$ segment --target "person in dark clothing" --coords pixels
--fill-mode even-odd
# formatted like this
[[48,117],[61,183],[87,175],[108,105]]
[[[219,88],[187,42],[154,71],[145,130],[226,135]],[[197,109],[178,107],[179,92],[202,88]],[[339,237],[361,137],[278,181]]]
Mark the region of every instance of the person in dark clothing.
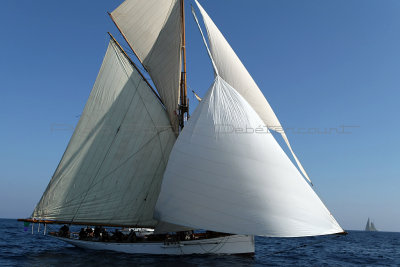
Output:
[[85,230],[83,229],[85,228],[81,228],[80,232],[79,233],[79,239],[82,240],[86,239],[87,238],[87,234]]
[[122,242],[121,241],[123,240],[124,236],[124,234],[117,229],[116,229],[114,233],[113,232],[113,237],[115,237],[116,241]]
[[101,241],[106,242],[104,241],[109,241],[109,235],[106,229],[107,228],[102,228],[101,231]]
[[58,236],[63,237],[69,237],[69,227],[67,225],[63,225],[60,229],[58,235]]
[[101,231],[101,227],[96,226],[93,233],[94,238],[99,238],[100,236]]
[[91,227],[87,226],[86,231],[87,237],[93,237],[93,231]]

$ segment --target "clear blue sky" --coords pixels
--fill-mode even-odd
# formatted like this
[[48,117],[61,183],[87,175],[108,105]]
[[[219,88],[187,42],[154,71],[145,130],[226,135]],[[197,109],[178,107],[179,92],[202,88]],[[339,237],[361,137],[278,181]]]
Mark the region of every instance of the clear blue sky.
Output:
[[[287,131],[294,149],[315,184],[316,191],[345,229],[362,229],[368,217],[372,217],[379,230],[400,231],[400,158],[399,154],[400,78],[400,0],[306,0],[302,1],[292,0],[202,0],[203,5],[244,63],[271,104],[284,127],[311,129],[337,128],[342,125],[359,127],[346,130],[351,134],[307,134]],[[106,12],[115,9],[123,0],[70,1],[30,0],[2,0],[0,22],[0,117],[1,121],[0,142],[0,217],[13,218],[29,216],[51,177],[64,151],[93,85],[108,43],[108,30],[122,41]],[[202,97],[213,80],[212,69],[187,4],[188,82]],[[191,102],[195,103],[193,96],[189,94]]]

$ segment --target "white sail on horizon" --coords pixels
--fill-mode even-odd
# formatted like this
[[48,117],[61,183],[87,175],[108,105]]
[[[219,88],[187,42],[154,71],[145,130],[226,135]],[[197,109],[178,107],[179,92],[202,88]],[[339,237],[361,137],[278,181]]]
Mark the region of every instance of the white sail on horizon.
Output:
[[378,231],[375,226],[371,219],[369,218],[368,217],[367,223],[365,227],[365,231]]
[[36,219],[126,225],[156,226],[157,222],[153,218],[154,206],[158,196],[162,177],[170,151],[175,141],[175,137],[166,112],[156,96],[114,41],[111,39],[96,81],[78,124],[66,150],[46,190],[31,216]]

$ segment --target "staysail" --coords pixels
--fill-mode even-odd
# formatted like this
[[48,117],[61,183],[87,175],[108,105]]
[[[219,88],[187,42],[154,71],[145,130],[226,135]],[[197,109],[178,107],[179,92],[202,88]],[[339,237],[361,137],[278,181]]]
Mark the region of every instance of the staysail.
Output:
[[158,223],[153,218],[154,207],[159,193],[161,181],[168,158],[176,138],[170,125],[167,113],[158,99],[146,82],[122,51],[115,41],[111,40],[96,81],[79,122],[64,154],[47,188],[31,216],[36,219],[108,224],[151,227]]
[[161,1],[157,0],[127,0],[111,13],[113,19],[121,30],[150,75],[167,109],[170,119],[175,131],[178,129],[178,119],[176,111],[178,107],[181,66],[181,31],[182,33],[180,3],[178,0],[165,0]]
[[222,34],[207,13],[197,1],[196,3],[202,15],[207,31],[212,57],[221,77],[240,93],[259,115],[263,121],[263,125],[267,126],[271,130],[279,132],[290,150],[302,174],[311,182],[311,180],[293,151],[285,132],[273,110],[263,94],[241,61]]
[[285,237],[320,235],[338,233],[343,231],[331,214],[293,164],[271,134],[260,128],[262,120],[257,113],[243,97],[221,77],[217,76],[212,86],[195,111],[179,136],[172,150],[163,180],[160,195],[156,205],[155,218],[167,222],[190,227],[230,233]]

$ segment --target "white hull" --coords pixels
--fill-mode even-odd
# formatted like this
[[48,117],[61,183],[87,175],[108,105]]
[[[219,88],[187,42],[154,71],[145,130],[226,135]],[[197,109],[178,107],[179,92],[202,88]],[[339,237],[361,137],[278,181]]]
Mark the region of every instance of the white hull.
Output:
[[87,241],[57,237],[59,239],[81,248],[97,250],[106,250],[134,254],[172,255],[204,254],[253,254],[255,250],[254,236],[244,235],[232,235],[230,236],[198,240],[182,241],[178,243],[171,243],[157,242],[125,243],[105,242]]

